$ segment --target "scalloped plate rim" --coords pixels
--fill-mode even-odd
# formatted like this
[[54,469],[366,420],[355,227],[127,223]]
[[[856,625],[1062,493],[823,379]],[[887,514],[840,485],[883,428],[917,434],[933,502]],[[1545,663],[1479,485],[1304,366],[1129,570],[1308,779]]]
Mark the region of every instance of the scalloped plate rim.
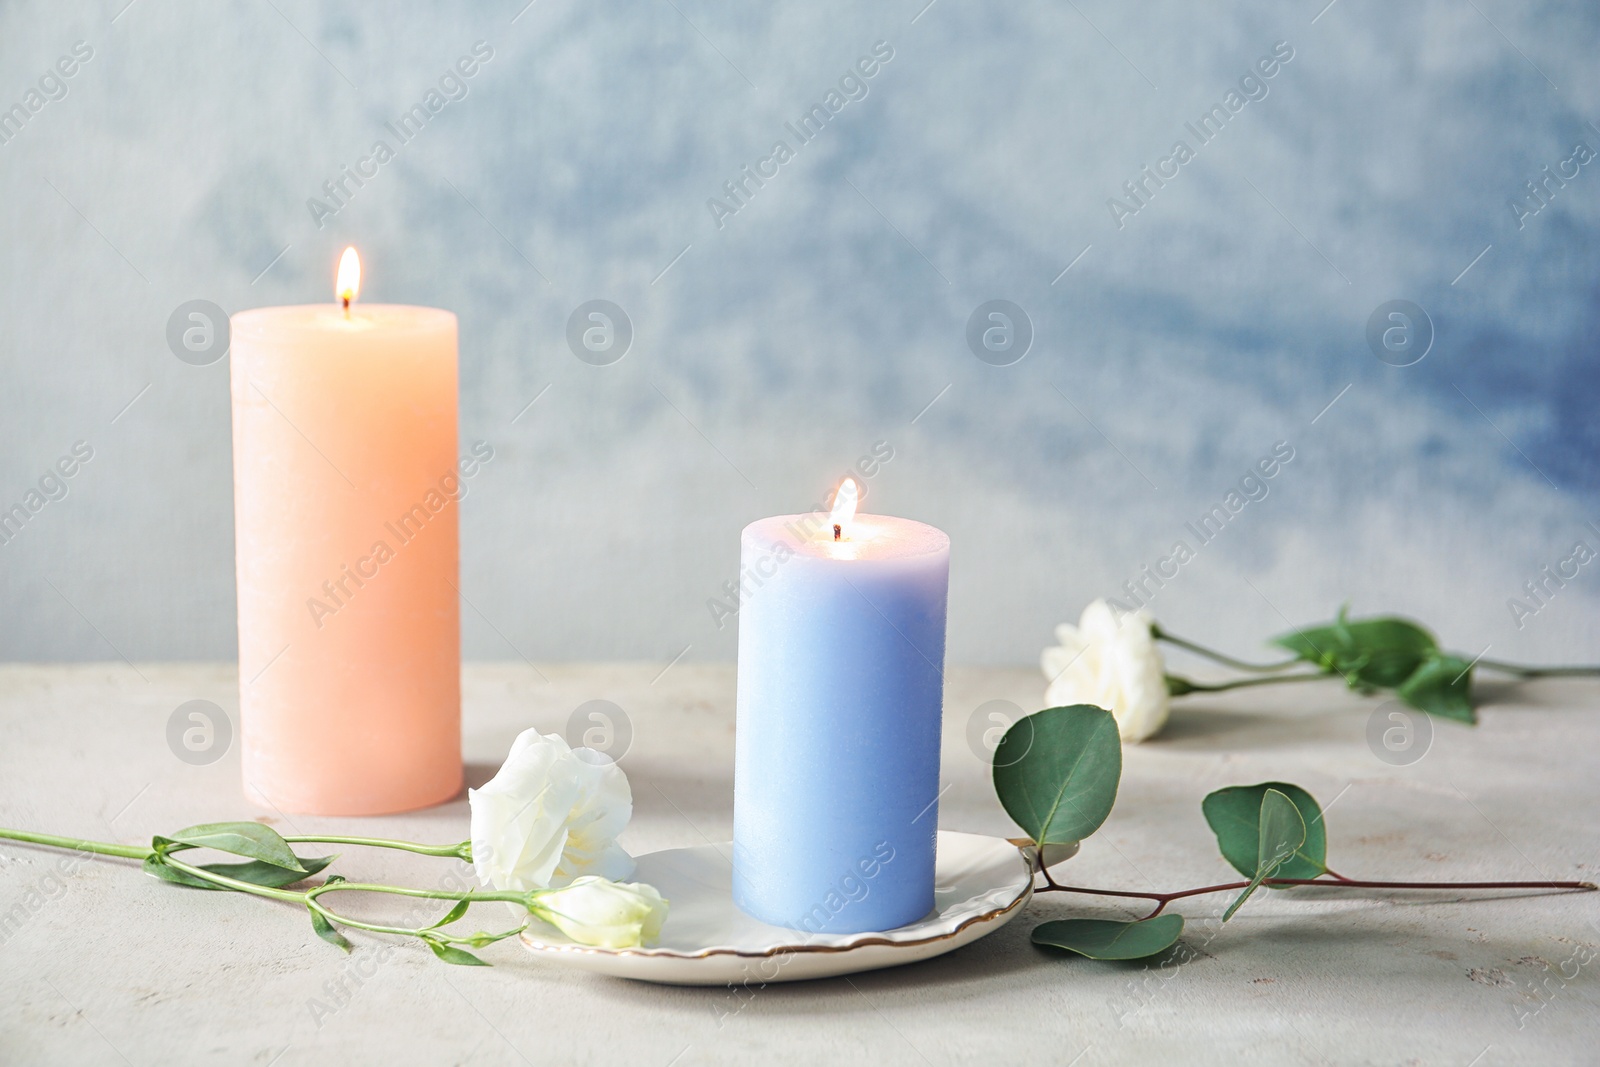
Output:
[[[519,939],[531,954],[601,974],[666,984],[719,985],[750,978],[745,961],[789,955],[786,971],[759,979],[763,982],[806,980],[895,966],[938,956],[969,943],[1005,925],[1031,898],[1033,890],[1029,856],[1010,839],[940,830],[940,857],[958,853],[951,862],[962,862],[986,849],[991,854],[987,864],[998,868],[965,898],[950,902],[943,912],[890,931],[867,931],[838,937],[837,944],[800,943],[798,933],[771,926],[771,942],[758,948],[734,943],[708,944],[691,950],[665,947],[612,949],[574,944],[554,931],[525,931]],[[638,858],[675,856],[709,865],[708,851],[725,861],[729,842],[660,850]],[[1004,846],[1017,864],[1001,878],[999,868],[1006,867],[995,846]],[[966,872],[959,877],[976,878],[974,873]]]

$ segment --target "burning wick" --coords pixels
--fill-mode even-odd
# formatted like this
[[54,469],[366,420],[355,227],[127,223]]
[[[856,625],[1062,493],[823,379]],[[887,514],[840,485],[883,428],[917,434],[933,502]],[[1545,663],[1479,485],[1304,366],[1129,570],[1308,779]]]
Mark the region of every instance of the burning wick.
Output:
[[855,515],[859,493],[858,486],[852,478],[846,478],[837,490],[830,518],[832,523],[834,541],[841,541],[845,526],[853,522]]
[[347,247],[341,255],[336,278],[336,295],[340,299],[345,317],[349,319],[351,304],[360,292],[361,268],[358,254],[353,247]]

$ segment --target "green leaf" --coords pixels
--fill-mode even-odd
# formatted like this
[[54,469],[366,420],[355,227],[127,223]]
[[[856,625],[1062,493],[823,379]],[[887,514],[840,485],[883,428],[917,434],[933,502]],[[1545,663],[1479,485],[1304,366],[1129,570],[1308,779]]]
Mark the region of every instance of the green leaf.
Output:
[[1009,815],[1039,844],[1076,842],[1092,834],[1107,818],[1114,804],[1122,765],[1121,745],[1115,721],[1109,712],[1089,704],[1045,709],[1020,719],[1008,729],[996,749],[993,762],[993,779],[998,798]]
[[[202,869],[230,878],[269,888],[281,888],[302,880],[321,871],[335,860],[336,856],[300,858],[304,872],[291,871],[275,865],[256,861],[240,864],[200,864]],[[200,878],[162,863],[156,856],[145,859],[143,866],[145,873],[176,884],[211,890],[226,890],[230,888]]]
[[202,864],[203,869],[228,877],[265,887],[278,888],[294,884],[320,872],[335,860],[337,856],[298,858],[303,871],[289,870],[274,864],[257,861],[240,864]]
[[465,916],[472,902],[470,898],[459,900],[445,916],[427,929],[437,929],[448,925]]
[[1228,787],[1209,794],[1202,803],[1204,816],[1215,834],[1222,856],[1245,877],[1253,877],[1259,864],[1261,806],[1267,791],[1274,790],[1284,795],[1296,807],[1305,827],[1305,837],[1295,854],[1281,866],[1277,877],[1297,879],[1315,878],[1326,871],[1326,828],[1321,809],[1309,792],[1295,785],[1282,782],[1268,782],[1255,785]]
[[1271,877],[1287,861],[1292,858],[1304,843],[1307,829],[1306,824],[1297,806],[1288,796],[1276,789],[1268,788],[1263,795],[1258,818],[1259,829],[1256,866],[1250,884],[1223,914],[1223,922],[1227,922],[1265,879]]
[[1472,663],[1450,654],[1438,654],[1425,661],[1398,687],[1397,695],[1409,705],[1434,716],[1471,724],[1477,723],[1476,714],[1470,698]]
[[210,890],[218,890],[226,888],[170,866],[161,861],[157,854],[145,858],[142,864],[142,870],[146,874],[164,881],[189,887]]
[[1145,958],[1161,953],[1172,946],[1182,932],[1184,920],[1181,915],[1169,913],[1143,920],[1131,922],[1091,919],[1066,919],[1043,923],[1032,931],[1031,939],[1034,944],[1064,949],[1095,960],[1129,960]]
[[353,951],[353,945],[329,921],[320,911],[309,909],[314,930],[320,938],[348,953]]
[[1346,609],[1342,609],[1332,624],[1304,628],[1273,638],[1272,643],[1327,672],[1343,675],[1351,688],[1395,688],[1411,676],[1423,662],[1438,653],[1438,645],[1432,634],[1416,623],[1398,617],[1376,617],[1351,621],[1346,618]]
[[303,874],[307,873],[287,842],[270,828],[256,822],[227,822],[193,826],[154,840],[154,847],[162,851],[165,843],[179,843],[193,847],[208,848],[246,857]]
[[429,937],[422,938],[437,957],[447,963],[463,966],[481,966],[486,967],[491,965],[468,952]]
[[522,933],[526,926],[498,933],[490,933],[479,930],[466,939],[466,943],[476,948],[481,948],[499,941]]

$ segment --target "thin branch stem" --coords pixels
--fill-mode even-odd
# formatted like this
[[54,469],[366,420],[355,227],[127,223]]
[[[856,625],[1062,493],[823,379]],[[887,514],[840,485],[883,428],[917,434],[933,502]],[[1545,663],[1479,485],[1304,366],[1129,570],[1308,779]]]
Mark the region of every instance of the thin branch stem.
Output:
[[433,899],[524,902],[527,894],[507,892],[483,893],[424,890],[374,884],[339,882],[321,885],[303,892],[270,888],[239,880],[182,862],[169,853],[164,856],[164,862],[185,873],[227,888],[285,902],[300,904],[320,914],[331,923],[371,932],[416,937],[430,936],[443,941],[468,943],[473,938],[450,934],[441,930],[396,927],[353,919],[334,912],[318,902],[317,897],[324,893],[341,890],[355,890]]
[[1321,680],[1328,678],[1328,674],[1319,672],[1301,674],[1279,675],[1234,680],[1216,683],[1202,683],[1175,676],[1167,676],[1181,683],[1183,688],[1177,695],[1190,692],[1220,692],[1240,688],[1291,682]]
[[1042,853],[1039,860],[1039,871],[1044,877],[1047,889],[1059,890],[1063,888],[1059,884],[1055,882],[1047,867],[1042,864]]
[[1568,676],[1593,676],[1600,675],[1600,666],[1528,666],[1481,658],[1476,661],[1476,666],[1525,678]]
[[142,860],[153,854],[153,849],[144,846],[122,845],[105,842],[4,828],[0,828],[0,838],[78,851],[85,851],[105,855]]
[[1355,888],[1383,888],[1409,890],[1488,890],[1521,888],[1593,891],[1600,887],[1590,881],[1507,881],[1481,882],[1414,882],[1350,879],[1346,878],[1336,881],[1322,881],[1318,879],[1269,879],[1262,884],[1288,886],[1313,884]]
[[1156,624],[1152,624],[1151,629],[1152,636],[1237,669],[1254,672],[1267,673],[1284,670],[1301,662],[1298,657],[1274,664],[1258,664],[1240,660],[1225,654],[1172,634],[1162,629]]
[[286,835],[283,839],[290,843],[319,843],[342,844],[395,849],[427,856],[471,860],[470,841],[444,845],[428,845],[398,840],[349,836]]
[[305,905],[308,901],[308,893],[263,886],[237,879],[182,862],[168,852],[161,858],[164,864],[190,875],[230,889],[277,900]]
[[528,892],[508,891],[477,892],[471,890],[464,892],[445,890],[427,890],[377,884],[356,883],[344,881],[320,885],[309,891],[307,895],[313,897],[329,892],[348,891],[378,892],[417,898],[458,901],[469,899],[474,903],[498,901],[523,904],[529,897]]
[[276,900],[304,905],[321,915],[331,923],[370,932],[415,937],[428,936],[446,942],[470,942],[474,938],[451,934],[440,930],[396,927],[357,920],[336,913],[319,903],[316,898],[323,893],[343,889],[351,889],[426,898],[460,900],[466,898],[486,900],[525,900],[525,894],[503,893],[482,894],[421,890],[372,884],[344,883],[325,884],[304,892],[276,889],[249,883],[184,863],[172,857],[170,853],[163,857],[165,863],[185,873],[227,888]]
[[[1328,876],[1311,879],[1293,879],[1269,878],[1262,881],[1261,885],[1278,887],[1309,886],[1411,890],[1461,890],[1540,889],[1588,891],[1598,889],[1594,883],[1578,881],[1425,882],[1412,882],[1351,879],[1328,872]],[[1158,915],[1169,902],[1189,897],[1244,889],[1250,885],[1249,880],[1218,884],[1166,893],[1112,890],[1060,885],[1047,876],[1047,884],[1036,888],[1035,893],[1055,891],[1086,895],[1144,899],[1158,902],[1156,908],[1147,918]]]
[[[385,893],[416,898],[479,902],[494,901],[527,904],[529,894],[509,891],[480,893],[471,891],[465,893],[437,890],[423,890],[374,884],[337,882],[316,887],[305,894],[307,905],[331,922],[372,932],[392,934],[456,943],[471,944],[479,940],[478,935],[455,935],[436,927],[420,928],[401,928],[355,920],[334,912],[316,898],[326,893],[349,890]],[[489,936],[492,941],[515,935],[527,927],[526,923],[514,930]]]

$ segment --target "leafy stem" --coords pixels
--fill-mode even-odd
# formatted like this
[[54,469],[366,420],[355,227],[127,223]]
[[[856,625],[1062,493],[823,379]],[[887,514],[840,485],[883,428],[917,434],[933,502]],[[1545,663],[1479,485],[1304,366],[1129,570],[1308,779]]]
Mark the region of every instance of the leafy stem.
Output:
[[[419,938],[444,961],[462,965],[485,965],[482,960],[451,946],[463,943],[477,948],[520,933],[528,924],[500,933],[453,934],[443,928],[464,917],[471,903],[498,901],[528,906],[532,896],[526,892],[433,890],[368,883],[352,883],[335,876],[312,888],[297,891],[286,886],[307,879],[327,865],[333,858],[311,859],[294,855],[288,843],[333,843],[398,849],[423,855],[471,860],[470,842],[438,846],[386,839],[346,836],[298,836],[286,838],[255,822],[204,824],[153,839],[152,847],[128,845],[0,827],[0,837],[39,845],[143,861],[147,873],[196,888],[231,890],[307,908],[318,936],[348,951],[352,946],[334,927],[341,926],[370,932]],[[408,928],[364,921],[337,914],[317,898],[334,891],[358,891],[455,902],[455,906],[440,921],[426,928]],[[251,859],[252,863],[212,865],[184,862],[177,854],[200,848],[216,849]]]
[[[454,942],[479,946],[520,933],[526,924],[505,933],[461,935],[452,934],[437,928],[464,915],[465,909],[453,910],[444,922],[429,928],[405,928],[367,922],[340,915],[320,903],[317,898],[324,893],[341,890],[365,891],[419,898],[450,900],[458,902],[500,901],[527,904],[528,894],[515,892],[467,893],[444,890],[423,890],[388,885],[331,881],[305,891],[295,891],[268,887],[237,879],[177,860],[169,853],[163,853],[161,862],[191,876],[234,890],[285,902],[300,904],[325,921],[328,932],[335,925],[372,932],[419,938],[449,962],[466,962],[460,959],[453,959],[440,952],[438,945]],[[335,933],[330,937],[322,925],[316,925],[319,935],[337,944],[348,945]]]
[[[1128,921],[1083,917],[1058,918],[1036,926],[1029,938],[1034,944],[1097,960],[1149,959],[1176,945],[1186,923],[1182,915],[1165,910],[1173,901],[1217,893],[1237,894],[1220,917],[1226,923],[1261,887],[1278,890],[1307,886],[1348,889],[1443,891],[1516,890],[1594,891],[1598,886],[1588,881],[1398,881],[1349,878],[1327,865],[1327,828],[1323,810],[1309,791],[1291,783],[1275,781],[1225,787],[1207,794],[1200,806],[1224,860],[1245,879],[1168,892],[1104,889],[1058,883],[1049,870],[1049,849],[1079,842],[1100,827],[1114,804],[1122,770],[1121,745],[1111,713],[1092,704],[1048,708],[1013,722],[997,748],[992,777],[1000,803],[1028,836],[1013,840],[1028,858],[1035,893],[1055,892],[1151,902],[1152,908],[1139,919]],[[1209,687],[1215,689],[1317,676],[1296,674]],[[1048,806],[1042,801],[1067,797],[1071,804]]]
[[1180,637],[1164,630],[1157,623],[1151,623],[1151,636],[1239,670],[1261,673],[1269,673],[1285,670],[1302,662],[1299,656],[1275,664],[1258,664],[1237,659],[1226,654]]
[[333,923],[373,932],[472,944],[488,943],[486,939],[498,940],[521,932],[527,924],[500,935],[451,935],[438,928],[466,913],[464,909],[453,910],[444,922],[428,928],[404,928],[364,922],[339,915],[319,902],[318,898],[327,893],[342,891],[376,892],[415,898],[449,900],[467,904],[480,902],[499,901],[527,905],[530,895],[525,892],[500,891],[481,893],[470,891],[464,893],[441,890],[424,890],[375,884],[338,881],[325,883],[303,893],[307,907]]
[[183,862],[177,859],[169,852],[162,852],[161,863],[192,876],[234,890],[281,901],[303,904],[308,903],[308,893],[274,888],[238,879]]

